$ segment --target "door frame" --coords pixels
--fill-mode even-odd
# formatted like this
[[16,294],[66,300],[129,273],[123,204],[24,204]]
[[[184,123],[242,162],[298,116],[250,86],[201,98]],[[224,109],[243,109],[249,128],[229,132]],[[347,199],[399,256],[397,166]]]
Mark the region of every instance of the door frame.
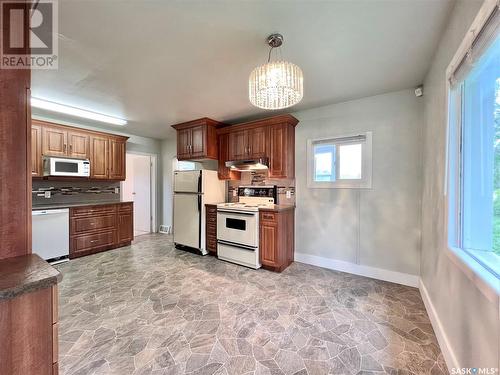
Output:
[[[146,156],[150,157],[150,213],[151,217],[150,224],[150,232],[155,234],[158,230],[157,225],[157,195],[158,191],[157,186],[157,154],[135,151],[126,151],[126,154],[130,154],[137,155]],[[120,181],[120,199],[123,199],[123,187],[124,181]]]

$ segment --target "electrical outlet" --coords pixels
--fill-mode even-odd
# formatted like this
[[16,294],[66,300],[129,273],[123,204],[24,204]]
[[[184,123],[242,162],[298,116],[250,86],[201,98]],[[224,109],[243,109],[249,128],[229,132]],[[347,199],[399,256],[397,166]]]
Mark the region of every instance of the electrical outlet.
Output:
[[237,195],[237,190],[235,189],[234,188],[232,193],[233,197],[236,197]]
[[288,190],[286,192],[286,197],[287,199],[291,199],[291,192],[292,191]]
[[45,191],[44,193],[44,197],[47,198],[51,198],[51,191]]

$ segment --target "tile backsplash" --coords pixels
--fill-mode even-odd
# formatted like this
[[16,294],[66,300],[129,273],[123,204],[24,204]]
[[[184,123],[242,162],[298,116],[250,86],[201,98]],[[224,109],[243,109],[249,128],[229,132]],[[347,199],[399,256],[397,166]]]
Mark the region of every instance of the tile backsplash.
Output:
[[[100,181],[91,181],[71,182],[61,181],[39,180],[33,180],[32,187],[32,203],[33,207],[49,204],[85,203],[116,202],[120,202],[120,182]],[[48,196],[51,197],[46,198],[46,191]]]
[[[287,205],[295,205],[295,179],[269,179],[267,171],[246,171],[241,173],[241,180],[229,181],[227,185],[227,201],[234,202],[238,200],[237,196],[233,196],[233,192],[240,186],[244,186],[251,185],[255,186],[264,185],[276,185],[278,188],[278,204]],[[287,198],[287,191],[290,195],[290,198]]]

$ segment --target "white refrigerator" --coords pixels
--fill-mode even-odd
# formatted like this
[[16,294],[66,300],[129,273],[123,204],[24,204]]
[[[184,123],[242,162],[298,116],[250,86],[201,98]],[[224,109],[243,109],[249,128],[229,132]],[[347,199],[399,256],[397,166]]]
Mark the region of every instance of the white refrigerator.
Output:
[[208,253],[206,249],[205,238],[205,204],[215,204],[225,202],[225,182],[218,180],[217,171],[207,170],[195,170],[193,171],[174,171],[173,234],[174,243],[176,247],[181,249],[186,247],[199,250],[204,256]]

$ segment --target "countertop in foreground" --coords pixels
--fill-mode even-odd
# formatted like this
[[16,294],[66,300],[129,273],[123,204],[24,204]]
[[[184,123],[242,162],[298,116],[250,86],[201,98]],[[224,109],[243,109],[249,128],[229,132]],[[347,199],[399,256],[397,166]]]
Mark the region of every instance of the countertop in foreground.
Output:
[[48,288],[62,280],[62,274],[48,263],[34,253],[0,260],[0,301],[14,298],[20,295],[42,289]]

